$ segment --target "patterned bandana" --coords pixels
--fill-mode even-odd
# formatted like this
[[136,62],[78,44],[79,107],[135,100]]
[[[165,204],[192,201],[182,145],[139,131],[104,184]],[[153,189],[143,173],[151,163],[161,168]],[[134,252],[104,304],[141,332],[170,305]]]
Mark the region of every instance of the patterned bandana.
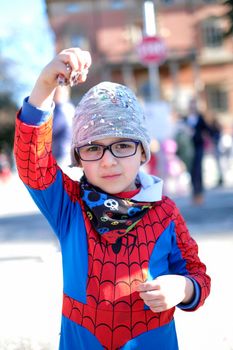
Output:
[[111,244],[116,243],[117,239],[125,235],[134,228],[136,224],[140,221],[147,211],[152,207],[152,203],[148,202],[138,202],[131,199],[123,199],[107,193],[103,192],[98,188],[91,185],[87,182],[85,177],[82,177],[80,182],[81,196],[88,216],[94,229]]

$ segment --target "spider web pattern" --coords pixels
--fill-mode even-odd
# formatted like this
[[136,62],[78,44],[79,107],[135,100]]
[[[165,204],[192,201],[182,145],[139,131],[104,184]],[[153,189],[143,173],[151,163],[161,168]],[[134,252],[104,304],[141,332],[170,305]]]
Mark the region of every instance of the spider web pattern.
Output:
[[95,335],[106,350],[117,350],[131,339],[145,332],[163,325],[171,321],[174,313],[174,308],[161,313],[155,313],[150,310],[144,310],[144,304],[138,293],[135,289],[136,284],[147,279],[148,266],[151,254],[158,238],[169,224],[172,218],[173,206],[169,199],[166,198],[151,209],[136,226],[134,230],[127,235],[122,237],[122,245],[119,253],[115,255],[112,251],[112,246],[93,230],[89,220],[83,209],[88,238],[89,250],[87,293],[87,304],[83,304],[73,299],[67,295],[64,295],[63,308],[63,314],[70,319],[86,328]]
[[32,188],[41,190],[45,189],[54,182],[57,170],[57,165],[55,160],[52,155],[51,149],[52,131],[52,118],[42,125],[38,127],[28,125],[23,123],[17,118],[16,125],[14,151],[19,175],[24,183]]

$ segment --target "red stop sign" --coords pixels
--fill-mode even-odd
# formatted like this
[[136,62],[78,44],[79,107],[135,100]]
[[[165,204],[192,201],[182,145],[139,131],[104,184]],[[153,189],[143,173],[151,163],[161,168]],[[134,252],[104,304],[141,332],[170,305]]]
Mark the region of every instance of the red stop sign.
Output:
[[160,63],[166,58],[167,52],[166,46],[164,42],[160,37],[156,36],[145,36],[147,37],[143,37],[142,41],[138,44],[137,49],[138,55],[141,62],[145,64],[156,63]]

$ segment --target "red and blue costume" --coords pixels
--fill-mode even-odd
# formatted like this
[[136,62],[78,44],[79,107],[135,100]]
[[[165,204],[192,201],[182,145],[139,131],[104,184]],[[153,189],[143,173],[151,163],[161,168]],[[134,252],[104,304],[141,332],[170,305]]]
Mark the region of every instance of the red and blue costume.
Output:
[[64,291],[60,345],[60,350],[89,349],[122,350],[145,349],[174,350],[178,348],[175,326],[173,318],[175,308],[159,313],[152,312],[144,303],[135,290],[136,283],[152,279],[165,274],[177,274],[189,277],[193,282],[195,289],[195,297],[189,305],[179,304],[180,308],[189,311],[195,310],[203,304],[210,291],[210,279],[206,273],[205,265],[199,260],[197,244],[191,237],[184,221],[175,204],[167,197],[163,197],[154,203],[132,230],[121,238],[120,244],[115,250],[112,243],[94,230],[81,197],[79,182],[71,180],[58,166],[51,152],[52,130],[52,118],[25,103],[23,113],[19,114],[16,123],[15,146],[15,154],[19,175],[36,203],[51,225],[60,242],[62,256]]

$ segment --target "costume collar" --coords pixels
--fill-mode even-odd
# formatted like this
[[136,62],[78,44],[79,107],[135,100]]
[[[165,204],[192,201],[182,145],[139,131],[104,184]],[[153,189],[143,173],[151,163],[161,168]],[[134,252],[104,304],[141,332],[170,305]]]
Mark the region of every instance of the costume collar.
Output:
[[133,200],[141,202],[153,202],[160,201],[162,198],[163,182],[163,180],[158,177],[150,175],[142,171],[140,171],[137,176],[137,182],[141,184],[141,188],[139,193],[132,197]]

